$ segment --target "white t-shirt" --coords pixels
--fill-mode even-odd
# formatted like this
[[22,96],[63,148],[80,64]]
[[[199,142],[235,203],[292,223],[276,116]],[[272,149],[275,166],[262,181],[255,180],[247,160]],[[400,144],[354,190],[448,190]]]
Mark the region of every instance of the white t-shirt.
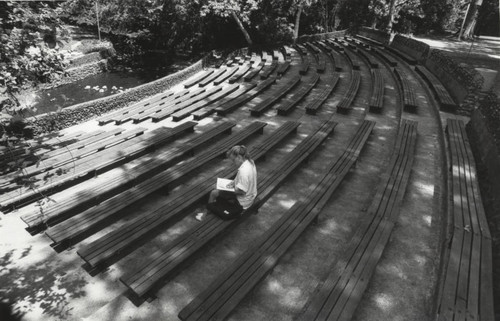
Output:
[[254,164],[248,160],[245,160],[239,168],[236,176],[234,181],[237,188],[245,192],[245,194],[241,195],[236,194],[237,199],[241,206],[245,209],[249,208],[253,203],[257,195],[257,173],[256,168]]

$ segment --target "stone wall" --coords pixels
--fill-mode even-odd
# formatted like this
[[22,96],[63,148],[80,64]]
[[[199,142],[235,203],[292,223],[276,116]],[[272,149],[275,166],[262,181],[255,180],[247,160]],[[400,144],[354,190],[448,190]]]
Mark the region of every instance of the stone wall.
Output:
[[127,106],[151,96],[162,92],[172,87],[185,80],[202,69],[205,60],[203,59],[180,71],[149,83],[144,84],[121,93],[71,106],[64,109],[57,113],[51,113],[33,117],[27,119],[28,124],[32,127],[35,135],[43,134],[55,130],[60,130],[97,117],[107,112]]
[[86,54],[85,54],[79,57],[70,60],[70,68],[75,68],[89,63],[93,63],[102,59],[100,52],[94,52]]
[[460,110],[462,114],[470,115],[473,109],[478,105],[479,93],[482,87],[484,80],[482,76],[475,70],[471,67],[464,66],[458,63],[441,50],[433,49],[424,63],[425,67],[438,77],[450,94],[460,106]]
[[419,61],[424,60],[427,56],[430,50],[430,46],[420,41],[407,37],[398,34],[394,36],[390,46],[402,52]]
[[[476,161],[477,165],[481,194],[492,238],[493,252],[493,266],[496,267],[500,266],[500,199],[499,195],[500,187],[500,117],[500,102],[497,96],[491,92],[482,100],[478,109],[474,110],[470,121],[467,126],[467,130]],[[497,307],[500,299],[500,269],[493,268],[494,295]],[[499,307],[496,309],[499,314]]]
[[391,40],[391,34],[381,30],[365,27],[360,28],[360,29],[358,33],[362,36],[376,41],[381,43],[385,45],[389,44]]

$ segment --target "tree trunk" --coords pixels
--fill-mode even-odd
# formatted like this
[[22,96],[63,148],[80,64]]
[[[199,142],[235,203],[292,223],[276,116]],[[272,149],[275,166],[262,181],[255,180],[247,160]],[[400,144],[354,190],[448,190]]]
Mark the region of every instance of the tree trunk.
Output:
[[394,17],[395,1],[396,0],[391,0],[389,11],[389,20],[387,24],[386,30],[387,32],[391,32],[392,30]]
[[294,33],[293,40],[294,44],[295,44],[298,38],[299,32],[300,17],[304,6],[300,5],[297,12],[294,29]]
[[250,37],[250,36],[246,30],[238,16],[236,15],[235,11],[232,11],[231,14],[233,18],[234,18],[240,29],[244,35],[247,42],[249,46],[253,45],[253,43]]
[[474,32],[474,28],[476,24],[478,16],[479,8],[482,2],[483,1],[474,1],[470,3],[470,6],[466,15],[462,32],[459,36],[459,39],[469,39],[473,37]]

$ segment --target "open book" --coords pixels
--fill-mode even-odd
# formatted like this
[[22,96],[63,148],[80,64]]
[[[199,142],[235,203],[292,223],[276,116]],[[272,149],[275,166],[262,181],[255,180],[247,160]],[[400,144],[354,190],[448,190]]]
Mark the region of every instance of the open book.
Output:
[[235,191],[234,186],[234,181],[232,180],[227,179],[223,178],[217,178],[216,189],[221,190],[234,192]]

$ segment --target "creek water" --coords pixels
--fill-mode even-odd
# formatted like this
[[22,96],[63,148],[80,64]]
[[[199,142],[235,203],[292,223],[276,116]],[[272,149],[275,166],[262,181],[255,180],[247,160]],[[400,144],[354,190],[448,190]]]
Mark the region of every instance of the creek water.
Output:
[[160,78],[173,73],[188,66],[188,62],[182,62],[178,61],[164,67],[146,68],[121,68],[118,70],[109,71],[87,77],[81,80],[54,88],[38,92],[35,99],[33,115],[38,115],[56,111],[73,105],[92,100],[112,95]]

